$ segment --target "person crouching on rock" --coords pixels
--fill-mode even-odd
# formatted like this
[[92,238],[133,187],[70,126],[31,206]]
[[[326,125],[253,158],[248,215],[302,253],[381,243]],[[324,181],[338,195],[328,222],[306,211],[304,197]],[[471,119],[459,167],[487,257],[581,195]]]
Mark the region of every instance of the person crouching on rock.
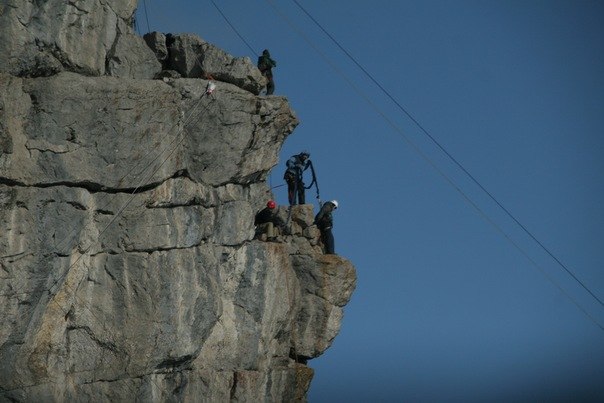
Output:
[[255,239],[259,239],[263,241],[274,241],[281,233],[280,229],[284,224],[281,218],[277,214],[276,202],[270,199],[267,203],[266,207],[261,210],[256,214],[254,223],[256,227]]
[[317,226],[321,233],[321,239],[323,243],[325,250],[325,254],[335,254],[335,250],[334,239],[332,232],[333,222],[332,212],[338,208],[338,203],[335,199],[324,203],[321,208],[319,212],[315,217],[314,222]]

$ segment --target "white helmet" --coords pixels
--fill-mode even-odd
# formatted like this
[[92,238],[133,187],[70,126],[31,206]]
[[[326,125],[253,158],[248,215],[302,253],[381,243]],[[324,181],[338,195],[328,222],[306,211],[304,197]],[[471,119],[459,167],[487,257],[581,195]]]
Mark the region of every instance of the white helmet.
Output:
[[332,200],[329,202],[333,204],[335,209],[337,209],[339,205],[337,200]]

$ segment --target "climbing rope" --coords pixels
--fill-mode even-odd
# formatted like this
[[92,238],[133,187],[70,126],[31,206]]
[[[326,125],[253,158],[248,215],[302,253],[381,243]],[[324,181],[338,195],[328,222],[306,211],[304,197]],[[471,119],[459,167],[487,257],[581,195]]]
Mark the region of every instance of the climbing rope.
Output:
[[[297,187],[298,181],[296,180],[294,184],[293,193],[290,200],[290,204],[288,208],[288,216],[285,224],[285,228],[289,230],[288,231],[291,235],[291,225],[290,227],[291,216],[293,208],[294,203],[293,205],[291,202],[295,201],[297,197]],[[289,186],[288,189],[288,200],[290,197],[289,190]]]
[[318,200],[319,204],[320,205],[321,205],[320,194],[318,182],[315,170],[311,160],[308,161],[311,170],[312,176],[312,180],[309,186],[304,188],[307,189],[313,188],[312,187],[314,183],[316,190],[316,199]]
[[[289,193],[289,187],[288,190],[288,201],[293,201],[295,202],[298,197],[298,184],[301,183],[304,187],[307,190],[315,186],[316,192],[316,198],[320,208],[322,204],[320,197],[320,194],[316,172],[313,165],[311,160],[308,160],[308,165],[310,168],[312,176],[312,182],[307,186],[304,185],[302,176],[304,172],[300,170],[297,174],[297,178],[294,182],[294,185],[292,194]],[[293,206],[291,203],[288,209],[288,216],[285,225],[286,228],[291,229],[290,224]]]

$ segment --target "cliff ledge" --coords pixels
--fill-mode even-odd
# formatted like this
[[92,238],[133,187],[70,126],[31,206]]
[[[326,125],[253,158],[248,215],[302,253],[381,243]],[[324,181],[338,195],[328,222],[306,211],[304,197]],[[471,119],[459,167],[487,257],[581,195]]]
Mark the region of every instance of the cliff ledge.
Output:
[[[285,98],[257,96],[265,80],[248,58],[235,58],[193,35],[166,36],[155,33],[143,39],[133,33],[131,26],[137,0],[100,0],[66,1],[4,0],[0,5],[0,315],[0,401],[304,401],[313,373],[306,363],[329,348],[341,325],[343,309],[356,285],[354,266],[343,257],[322,254],[310,204],[292,208],[289,233],[279,242],[254,241],[254,216],[270,196],[265,177],[276,164],[282,144],[298,123]],[[208,82],[204,77],[213,77],[218,88],[209,96],[205,93]]]

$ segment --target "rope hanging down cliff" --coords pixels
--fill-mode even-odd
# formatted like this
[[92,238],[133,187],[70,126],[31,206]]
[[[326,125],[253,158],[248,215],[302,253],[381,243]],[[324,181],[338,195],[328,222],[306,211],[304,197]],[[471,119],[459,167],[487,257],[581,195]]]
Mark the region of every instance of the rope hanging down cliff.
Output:
[[320,192],[317,178],[315,170],[313,164],[311,160],[309,160],[309,167],[311,171],[312,176],[312,180],[310,184],[304,189],[311,189],[313,185],[315,185],[316,191],[316,198],[318,201],[319,205],[321,205],[320,194]]

